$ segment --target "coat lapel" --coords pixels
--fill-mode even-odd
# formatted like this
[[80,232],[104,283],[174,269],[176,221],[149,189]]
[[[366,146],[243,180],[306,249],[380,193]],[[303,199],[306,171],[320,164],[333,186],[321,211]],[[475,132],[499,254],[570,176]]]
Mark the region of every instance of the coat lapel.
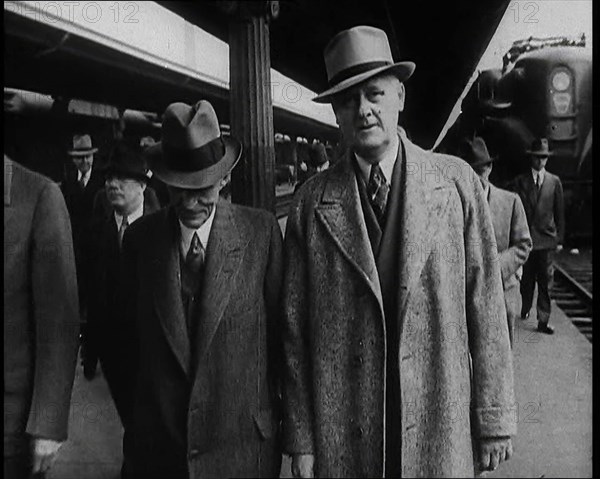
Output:
[[165,213],[164,229],[153,238],[154,246],[155,288],[154,305],[167,340],[178,361],[187,376],[190,372],[190,343],[187,331],[186,321],[181,296],[181,281],[179,259],[179,239],[177,218],[173,209],[169,208]]
[[195,363],[200,361],[208,349],[213,339],[223,315],[225,309],[229,302],[233,288],[232,284],[240,268],[246,247],[250,239],[244,238],[230,204],[221,200],[218,205],[208,242],[206,253],[206,262],[204,272],[203,288],[200,299],[201,311],[195,342],[197,349]]
[[367,284],[377,299],[383,316],[383,300],[374,256],[369,238],[360,200],[356,176],[351,161],[351,154],[347,153],[331,170],[320,202],[316,208],[316,215],[343,255],[354,267],[361,277]]
[[444,179],[444,176],[435,163],[431,161],[432,154],[421,149],[407,139],[403,130],[400,130],[401,139],[405,147],[407,165],[403,191],[402,227],[400,238],[399,270],[400,274],[398,303],[401,323],[405,316],[409,297],[420,276],[426,260],[433,251],[443,245],[436,244],[437,232],[449,203],[443,190],[448,188],[451,183]]

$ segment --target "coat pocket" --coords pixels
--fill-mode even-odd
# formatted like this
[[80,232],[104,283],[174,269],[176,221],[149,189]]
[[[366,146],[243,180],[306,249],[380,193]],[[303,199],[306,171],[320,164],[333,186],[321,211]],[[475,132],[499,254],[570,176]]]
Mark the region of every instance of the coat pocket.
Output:
[[271,438],[274,436],[277,429],[277,424],[274,417],[272,408],[267,410],[262,410],[259,412],[253,414],[253,419],[258,432],[262,440],[266,440]]

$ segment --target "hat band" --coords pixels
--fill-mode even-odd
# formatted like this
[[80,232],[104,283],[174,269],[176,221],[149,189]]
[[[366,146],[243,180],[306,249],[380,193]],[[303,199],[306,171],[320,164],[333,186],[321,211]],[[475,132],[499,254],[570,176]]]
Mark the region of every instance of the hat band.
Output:
[[366,72],[374,69],[386,66],[392,65],[392,63],[388,61],[374,61],[356,65],[340,71],[330,79],[328,83],[330,88],[336,85],[349,78]]
[[215,164],[222,159],[226,151],[224,143],[220,135],[219,137],[200,147],[191,150],[179,148],[163,144],[162,148],[164,157],[169,168],[175,171],[184,172],[193,172],[205,169]]

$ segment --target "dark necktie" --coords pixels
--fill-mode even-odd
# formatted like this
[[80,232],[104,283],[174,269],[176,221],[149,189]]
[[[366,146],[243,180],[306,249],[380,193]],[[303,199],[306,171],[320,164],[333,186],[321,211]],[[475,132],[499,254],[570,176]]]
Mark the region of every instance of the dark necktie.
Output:
[[129,225],[127,216],[123,216],[123,217],[118,233],[119,248],[122,248],[122,244],[124,233],[127,228]]
[[367,189],[368,196],[374,211],[381,226],[383,227],[385,219],[385,213],[389,188],[379,164],[372,165]]
[[86,185],[85,184],[85,177],[86,176],[82,175],[78,182],[79,186],[81,190],[84,190]]
[[536,176],[536,181],[535,181],[537,193],[541,188],[541,174],[538,172]]
[[200,240],[196,232],[194,232],[190,246],[188,251],[186,255],[185,263],[191,273],[196,274],[199,272],[204,262],[205,252]]

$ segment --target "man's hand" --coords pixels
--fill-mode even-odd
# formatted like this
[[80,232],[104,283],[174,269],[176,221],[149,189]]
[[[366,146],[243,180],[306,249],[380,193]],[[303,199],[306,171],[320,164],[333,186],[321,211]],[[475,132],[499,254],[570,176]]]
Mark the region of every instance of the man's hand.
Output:
[[314,476],[313,465],[314,467],[314,455],[302,454],[292,454],[292,463],[291,467],[292,471],[293,478],[313,478]]
[[38,472],[45,473],[50,468],[56,458],[56,454],[63,443],[48,439],[35,438],[32,440],[33,458],[33,474],[40,473]]
[[561,252],[563,248],[563,245],[562,244],[558,244],[556,248],[556,252]]
[[482,472],[487,470],[492,471],[496,469],[500,463],[509,459],[513,454],[512,443],[510,437],[505,437],[501,438],[484,438],[479,441],[479,468]]

